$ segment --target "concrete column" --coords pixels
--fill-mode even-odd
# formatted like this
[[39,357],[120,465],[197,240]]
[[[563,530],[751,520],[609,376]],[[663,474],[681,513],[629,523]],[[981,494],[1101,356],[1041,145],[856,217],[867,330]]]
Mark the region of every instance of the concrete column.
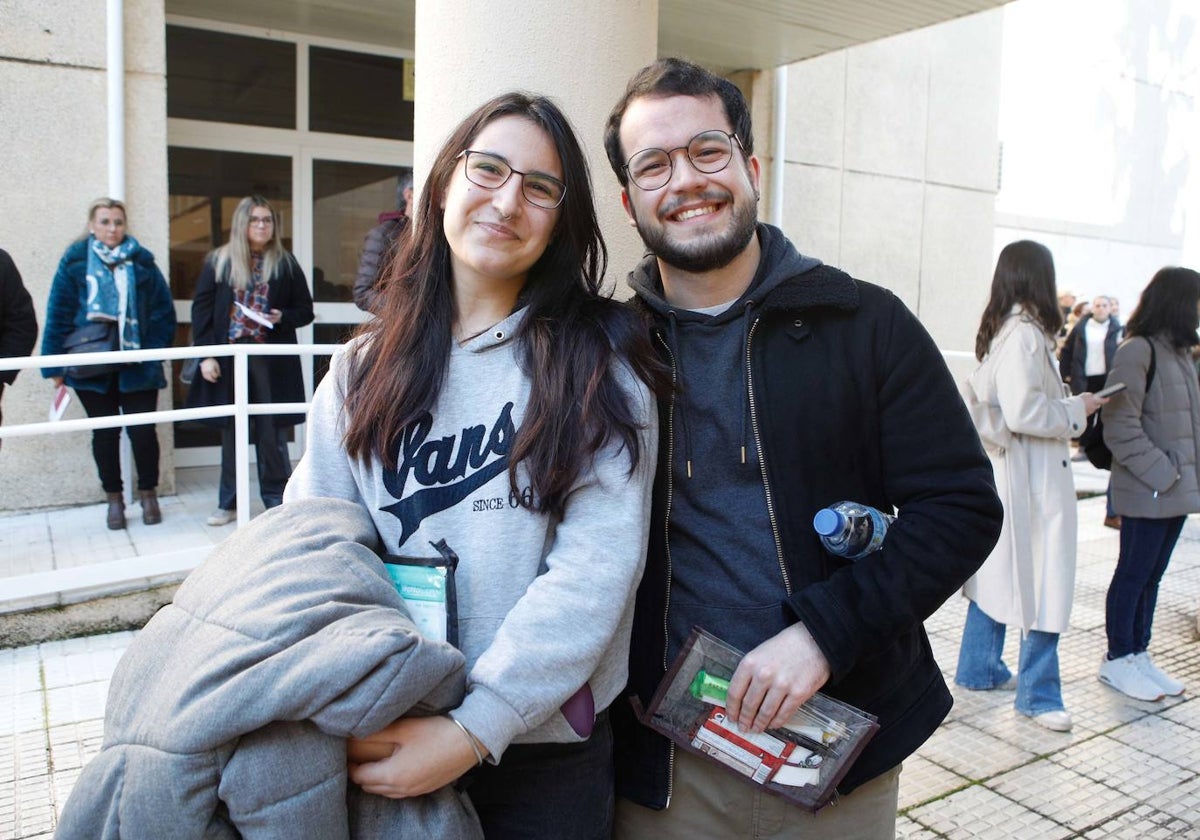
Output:
[[493,0],[416,0],[414,175],[419,190],[437,149],[460,119],[487,99],[515,88],[552,97],[572,122],[588,155],[599,217],[611,258],[607,282],[618,281],[618,295],[626,295],[624,277],[642,254],[641,241],[621,210],[618,185],[603,151],[603,123],[633,73],[656,58],[658,0],[621,0],[611,3],[595,3],[588,0],[532,0],[499,8]]

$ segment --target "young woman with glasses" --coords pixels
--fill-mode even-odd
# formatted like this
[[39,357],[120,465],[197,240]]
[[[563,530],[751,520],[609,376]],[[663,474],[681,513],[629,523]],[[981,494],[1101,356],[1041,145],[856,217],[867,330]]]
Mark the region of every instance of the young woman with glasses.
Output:
[[[117,349],[130,350],[169,347],[174,339],[176,319],[170,290],[151,253],[127,232],[126,205],[112,198],[100,198],[90,204],[86,232],[66,249],[51,284],[41,351],[43,356],[63,353],[71,333],[90,324],[111,324],[117,335]],[[149,412],[156,410],[159,390],[167,386],[162,361],[145,361],[121,366],[117,371],[95,375],[59,368],[44,368],[42,374],[57,386],[65,384],[74,390],[89,417]],[[106,524],[112,531],[127,527],[119,451],[121,428],[96,429],[92,433],[92,452],[107,501]],[[134,458],[143,523],[149,525],[161,522],[161,511],[156,492],[159,475],[160,449],[154,424],[126,426]]]
[[[192,333],[194,345],[218,345],[232,343],[297,344],[296,330],[314,320],[313,301],[303,272],[295,258],[281,244],[277,214],[265,197],[254,195],[242,199],[233,212],[229,242],[210,253],[196,285],[192,309]],[[267,509],[279,505],[292,468],[287,445],[288,428],[304,421],[303,415],[259,415],[251,418],[251,439],[255,446],[261,500]],[[248,360],[249,399],[256,403],[306,402],[306,397],[299,357],[251,355]],[[188,394],[187,407],[229,404],[233,399],[233,358],[227,356],[203,358]],[[207,525],[222,526],[236,519],[236,441],[232,418],[220,418],[214,423],[221,428],[221,465],[218,506],[208,518]]]
[[371,511],[387,554],[437,559],[433,544],[444,540],[457,556],[457,640],[468,661],[466,696],[459,706],[439,716],[403,719],[371,739],[351,744],[351,778],[369,792],[402,798],[435,789],[462,777],[488,837],[543,836],[608,837],[613,803],[611,741],[606,709],[624,686],[634,594],[644,560],[657,439],[655,402],[650,390],[663,382],[642,323],[600,291],[607,255],[597,222],[585,157],[564,115],[546,98],[510,93],[482,105],[460,123],[438,153],[419,202],[414,234],[384,280],[380,310],[334,360],[312,403],[307,451],[288,487],[287,499],[321,496],[354,499]]

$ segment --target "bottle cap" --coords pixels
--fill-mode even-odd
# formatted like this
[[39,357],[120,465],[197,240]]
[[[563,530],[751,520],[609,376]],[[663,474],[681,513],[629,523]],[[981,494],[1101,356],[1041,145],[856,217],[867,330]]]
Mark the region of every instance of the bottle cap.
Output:
[[839,533],[843,530],[844,526],[843,516],[838,512],[828,508],[820,510],[814,517],[813,526],[819,536],[832,536]]

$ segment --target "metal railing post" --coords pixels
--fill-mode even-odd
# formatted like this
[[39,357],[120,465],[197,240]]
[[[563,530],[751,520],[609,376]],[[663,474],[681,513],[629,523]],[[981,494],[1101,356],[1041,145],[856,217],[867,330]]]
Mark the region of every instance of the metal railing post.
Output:
[[250,418],[248,412],[249,398],[248,374],[249,358],[245,345],[234,345],[238,351],[233,355],[234,381],[234,399],[235,411],[234,418],[236,478],[237,520],[238,527],[246,525],[250,519],[249,474],[249,436]]

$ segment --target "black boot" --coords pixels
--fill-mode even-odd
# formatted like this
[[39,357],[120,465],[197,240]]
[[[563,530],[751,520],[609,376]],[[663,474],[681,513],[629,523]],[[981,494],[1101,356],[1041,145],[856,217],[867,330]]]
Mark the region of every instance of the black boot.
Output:
[[142,520],[145,525],[152,525],[161,523],[162,516],[155,489],[148,490],[140,490],[139,493],[142,511]]
[[111,530],[120,530],[126,528],[125,508],[123,498],[121,492],[110,492],[106,494],[108,504],[107,513],[107,527]]

